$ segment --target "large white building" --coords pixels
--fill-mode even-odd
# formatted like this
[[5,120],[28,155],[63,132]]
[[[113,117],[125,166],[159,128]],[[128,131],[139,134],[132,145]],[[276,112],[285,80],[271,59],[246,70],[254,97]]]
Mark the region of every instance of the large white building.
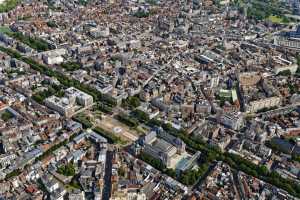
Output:
[[44,100],[46,106],[56,111],[60,114],[67,117],[71,117],[75,111],[74,103],[71,99],[65,98],[67,97],[60,98],[56,96],[52,96]]
[[62,115],[66,117],[70,117],[75,113],[76,109],[76,107],[80,106],[85,107],[91,106],[93,103],[93,98],[92,96],[81,91],[73,87],[72,87],[65,90],[65,97],[60,98],[56,96],[52,96],[46,99],[45,100],[45,105],[50,108],[56,111]]
[[53,50],[44,52],[43,51],[42,58],[44,62],[45,63],[49,65],[60,64],[64,61],[63,55],[64,55],[68,52],[64,49],[57,49]]
[[246,106],[246,111],[249,112],[253,113],[258,111],[262,109],[276,107],[280,105],[281,103],[281,98],[279,97],[271,97],[263,99],[260,100],[252,101],[247,105]]
[[73,87],[69,87],[71,88],[66,89],[65,94],[65,96],[70,98],[71,99],[75,99],[77,103],[78,104],[85,107],[88,106],[92,105],[93,103],[93,98],[92,96],[77,89]]
[[220,123],[221,123],[229,128],[233,129],[234,130],[238,130],[243,127],[244,122],[244,118],[242,113],[227,113],[229,114],[222,115],[220,118]]

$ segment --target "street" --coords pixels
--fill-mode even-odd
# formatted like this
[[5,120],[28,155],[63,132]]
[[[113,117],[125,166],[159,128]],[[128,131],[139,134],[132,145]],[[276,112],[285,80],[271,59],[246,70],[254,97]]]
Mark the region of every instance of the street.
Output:
[[104,184],[102,198],[104,200],[108,200],[110,199],[111,191],[111,184],[112,168],[112,164],[113,152],[111,151],[107,151],[106,162],[105,169]]

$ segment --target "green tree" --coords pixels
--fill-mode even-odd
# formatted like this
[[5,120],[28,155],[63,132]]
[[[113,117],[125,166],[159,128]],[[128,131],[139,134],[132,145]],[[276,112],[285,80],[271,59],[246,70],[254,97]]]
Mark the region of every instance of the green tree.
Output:
[[136,119],[142,123],[145,123],[149,121],[149,115],[146,113],[140,110],[137,109],[132,112],[132,116],[136,118]]
[[57,171],[59,173],[65,176],[74,176],[75,174],[75,168],[73,164],[74,163],[69,163],[66,165],[64,165],[58,168]]
[[48,21],[47,24],[48,27],[52,28],[56,28],[57,26],[55,22],[53,21]]
[[280,72],[279,71],[278,75],[285,76],[291,76],[291,71],[289,70],[284,70]]
[[1,119],[6,122],[10,119],[13,118],[14,115],[10,112],[8,111],[4,111],[1,115]]
[[128,104],[134,108],[136,108],[136,107],[140,106],[141,102],[140,104],[140,99],[138,97],[132,96],[133,97],[128,97]]

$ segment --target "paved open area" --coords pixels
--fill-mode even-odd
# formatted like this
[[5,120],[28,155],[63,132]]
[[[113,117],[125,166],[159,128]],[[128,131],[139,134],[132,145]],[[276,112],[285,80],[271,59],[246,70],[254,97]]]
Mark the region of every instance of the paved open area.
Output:
[[107,115],[102,115],[102,119],[100,120],[96,120],[96,126],[98,126],[114,134],[132,142],[136,141],[137,140],[139,136],[136,131],[137,130],[130,129],[129,127],[115,119]]

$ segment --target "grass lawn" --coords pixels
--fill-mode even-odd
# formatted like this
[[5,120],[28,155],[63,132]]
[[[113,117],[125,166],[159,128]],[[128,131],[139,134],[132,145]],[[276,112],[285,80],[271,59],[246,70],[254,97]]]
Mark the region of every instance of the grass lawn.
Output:
[[7,12],[15,8],[18,4],[22,2],[22,0],[4,0],[3,2],[1,1],[3,3],[0,3],[0,13]]
[[274,23],[282,23],[283,21],[283,19],[282,18],[277,16],[272,15],[268,17],[268,21],[269,20]]
[[280,16],[272,15],[267,18],[267,19],[274,23],[281,24],[289,24],[291,22],[289,18],[285,16]]
[[12,118],[14,117],[14,115],[8,111],[6,111],[1,114],[1,119],[6,122],[7,121]]
[[0,26],[0,33],[11,33],[12,32],[10,28],[6,26]]

